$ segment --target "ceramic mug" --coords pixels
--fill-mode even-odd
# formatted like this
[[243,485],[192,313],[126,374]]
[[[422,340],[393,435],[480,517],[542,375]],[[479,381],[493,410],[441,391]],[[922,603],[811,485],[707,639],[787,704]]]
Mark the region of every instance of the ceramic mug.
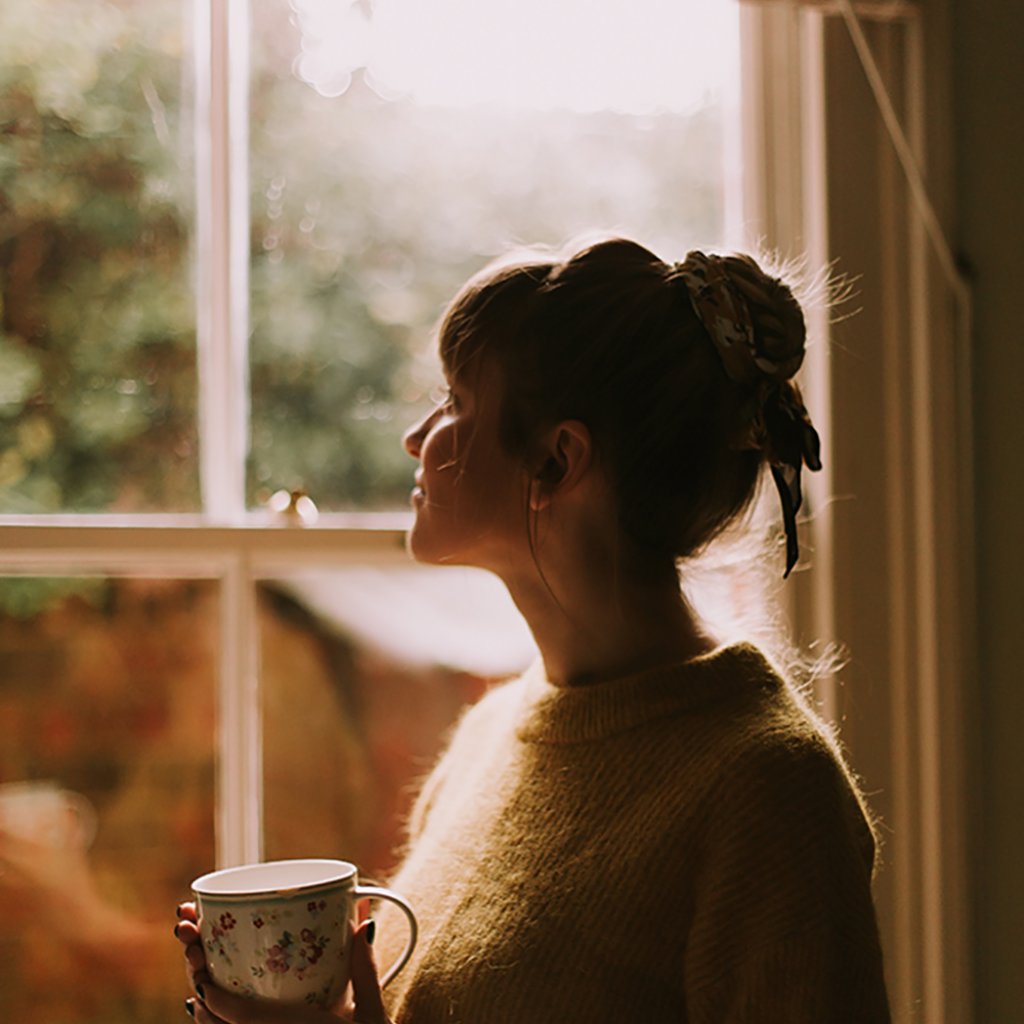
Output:
[[54,847],[87,849],[94,839],[97,825],[96,813],[90,801],[84,796],[66,789],[56,782],[47,780],[28,780],[0,784],[0,828],[20,838]]
[[253,864],[211,872],[191,883],[200,917],[200,931],[209,973],[218,986],[244,996],[330,1008],[339,1000],[349,979],[349,951],[358,899],[384,899],[396,904],[407,917],[410,933],[405,950],[382,975],[381,986],[387,985],[406,964],[416,944],[418,928],[413,910],[401,896],[385,888],[359,884],[356,866],[345,861],[325,859],[296,859]]

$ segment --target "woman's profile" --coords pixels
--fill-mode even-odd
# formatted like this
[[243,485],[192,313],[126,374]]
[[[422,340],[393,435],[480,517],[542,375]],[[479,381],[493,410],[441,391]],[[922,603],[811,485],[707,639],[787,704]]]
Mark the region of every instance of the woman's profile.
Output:
[[[801,470],[819,468],[818,439],[793,380],[804,358],[805,318],[790,289],[748,257],[695,253],[669,264],[634,242],[612,238],[560,258],[533,256],[490,266],[463,287],[442,318],[437,338],[448,390],[440,404],[405,436],[408,453],[417,461],[409,551],[420,562],[480,566],[501,578],[533,633],[541,658],[522,677],[495,688],[465,714],[447,751],[426,781],[411,817],[405,857],[390,883],[415,905],[422,933],[413,961],[381,999],[372,963],[373,924],[360,925],[354,947],[354,1004],[337,1012],[361,1024],[560,1024],[576,1022],[870,1024],[890,1019],[870,886],[876,848],[869,815],[831,735],[806,707],[793,683],[751,642],[723,644],[690,606],[679,586],[693,560],[744,518],[765,478],[777,492],[786,541],[777,569],[787,575],[796,562]],[[191,905],[178,928],[197,995],[186,1007],[198,1021],[305,1023],[332,1019],[322,1013],[256,1006],[215,988],[205,972]],[[403,934],[385,921],[379,931],[381,946]]]

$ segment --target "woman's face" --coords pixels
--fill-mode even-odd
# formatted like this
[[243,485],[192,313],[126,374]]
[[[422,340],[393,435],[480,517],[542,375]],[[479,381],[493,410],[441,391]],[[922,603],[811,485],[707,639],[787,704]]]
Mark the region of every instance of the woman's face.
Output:
[[408,538],[409,551],[418,562],[479,566],[503,575],[528,559],[527,520],[527,475],[521,461],[506,453],[498,438],[502,385],[500,371],[484,359],[457,380],[450,380],[447,396],[434,410],[405,434],[404,443],[409,454],[420,461],[411,498],[416,517]]

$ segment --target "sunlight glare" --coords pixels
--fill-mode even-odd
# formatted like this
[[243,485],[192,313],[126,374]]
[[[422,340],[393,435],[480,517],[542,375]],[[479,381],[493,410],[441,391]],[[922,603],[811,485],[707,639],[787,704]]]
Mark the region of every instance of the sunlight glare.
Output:
[[356,69],[365,68],[367,81],[385,97],[406,96],[423,105],[454,107],[491,103],[516,108],[592,111],[609,110],[637,114],[688,110],[722,94],[738,62],[738,5],[732,0],[523,0],[375,0],[371,12],[363,0],[291,0],[302,35],[302,51],[296,63],[296,74],[325,97],[344,94]]

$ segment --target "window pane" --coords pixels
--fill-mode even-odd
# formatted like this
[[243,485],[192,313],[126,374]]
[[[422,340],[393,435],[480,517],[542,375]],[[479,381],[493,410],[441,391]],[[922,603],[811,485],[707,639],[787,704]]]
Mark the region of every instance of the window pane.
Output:
[[189,9],[179,0],[83,2],[79,0],[5,0],[0,6],[0,512],[191,510],[198,506],[194,321],[188,252],[192,196],[190,113],[183,97],[188,72],[183,57],[183,16]]
[[182,1016],[182,964],[168,922],[174,905],[188,894],[188,882],[214,864],[214,679],[218,601],[217,586],[204,580],[0,579],[0,891],[0,981],[4,1019],[29,1024],[162,1024]]
[[486,574],[470,570],[429,568],[412,565],[389,568],[366,566],[269,582],[261,587],[261,657],[263,694],[265,853],[268,858],[319,855],[350,859],[369,875],[382,874],[392,865],[401,825],[418,782],[434,762],[446,734],[463,708],[480,697],[491,681],[518,672],[535,657],[532,641],[500,582]]
[[554,244],[593,230],[626,232],[673,260],[694,246],[721,244],[726,200],[723,148],[739,37],[735,3],[693,5],[607,0],[597,18],[590,2],[387,0],[372,5],[319,0],[255,4],[251,98],[251,327],[252,439],[248,500],[256,503],[278,488],[304,488],[325,509],[397,507],[406,504],[411,472],[398,438],[437,380],[428,334],[444,302],[471,272],[516,240]]

